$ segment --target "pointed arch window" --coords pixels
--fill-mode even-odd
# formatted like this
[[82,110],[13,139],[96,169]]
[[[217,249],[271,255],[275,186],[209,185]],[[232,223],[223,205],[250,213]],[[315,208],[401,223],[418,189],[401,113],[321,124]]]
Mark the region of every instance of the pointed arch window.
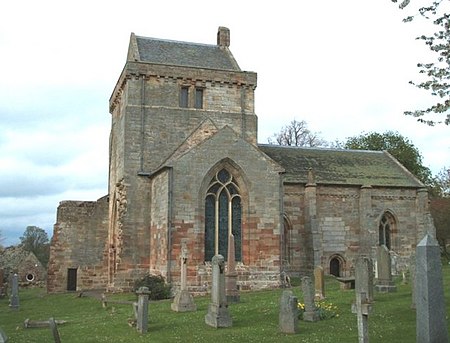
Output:
[[395,222],[395,221],[392,215],[387,212],[385,212],[381,218],[379,225],[379,245],[385,245],[390,251],[391,249],[391,235],[394,228]]
[[228,236],[233,233],[235,244],[235,261],[241,261],[241,198],[239,192],[239,187],[233,176],[225,169],[221,169],[213,178],[210,183],[207,192],[205,200],[205,261],[210,261],[215,254],[220,254],[227,260],[228,244]]

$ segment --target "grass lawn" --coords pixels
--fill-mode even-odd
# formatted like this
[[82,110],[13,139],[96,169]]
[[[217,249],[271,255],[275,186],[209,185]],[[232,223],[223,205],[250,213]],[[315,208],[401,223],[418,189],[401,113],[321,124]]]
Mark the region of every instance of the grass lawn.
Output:
[[[194,298],[198,308],[196,312],[177,313],[170,310],[171,300],[151,302],[149,308],[149,332],[144,335],[137,333],[136,329],[129,326],[126,320],[134,315],[130,304],[109,304],[107,308],[103,308],[100,301],[91,297],[79,297],[74,293],[47,295],[43,289],[19,290],[20,306],[19,310],[12,310],[8,307],[9,299],[0,299],[0,326],[6,333],[11,343],[54,342],[49,328],[23,328],[24,319],[39,320],[46,320],[51,317],[68,322],[58,326],[62,343],[113,342],[281,342],[358,342],[356,316],[351,313],[351,304],[355,296],[353,290],[339,290],[339,283],[330,277],[326,279],[326,302],[338,306],[338,316],[333,318],[313,323],[299,321],[299,334],[289,335],[280,333],[278,327],[278,313],[279,301],[282,290],[277,290],[241,293],[241,302],[229,306],[234,325],[230,328],[216,329],[205,324],[204,319],[209,301],[209,297]],[[398,283],[397,293],[383,294],[375,293],[375,302],[369,320],[370,343],[385,342],[408,343],[415,342],[415,311],[411,309],[411,286]],[[450,313],[450,266],[444,266],[444,285],[447,308],[447,323]],[[115,294],[108,299],[136,301],[136,296],[131,294]],[[295,286],[293,290],[298,299],[302,301],[301,287]]]

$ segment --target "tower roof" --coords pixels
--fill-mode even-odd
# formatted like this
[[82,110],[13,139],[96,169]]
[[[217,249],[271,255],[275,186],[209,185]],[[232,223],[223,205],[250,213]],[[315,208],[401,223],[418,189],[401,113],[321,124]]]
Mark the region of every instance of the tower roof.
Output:
[[[138,36],[131,34],[130,45],[128,56],[129,60],[159,64],[179,66],[193,67],[211,69],[241,71],[231,52],[228,48],[229,40],[229,30],[220,26],[219,30],[217,45],[186,42],[153,38]],[[228,30],[227,40],[219,39],[219,35],[225,30]]]

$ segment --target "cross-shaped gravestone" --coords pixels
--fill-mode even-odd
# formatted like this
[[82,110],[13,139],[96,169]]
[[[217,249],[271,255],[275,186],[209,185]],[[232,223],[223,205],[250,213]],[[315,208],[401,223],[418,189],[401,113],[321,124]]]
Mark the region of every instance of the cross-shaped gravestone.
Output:
[[358,343],[369,343],[368,322],[368,317],[372,309],[372,304],[368,302],[367,294],[363,292],[356,292],[356,302],[352,306],[352,313],[356,313],[357,317],[358,335]]
[[192,296],[189,292],[187,288],[187,269],[188,253],[186,243],[187,242],[183,241],[182,246],[180,260],[181,275],[180,290],[176,295],[172,304],[171,305],[171,310],[178,312],[183,312],[196,311],[196,304],[195,304]]
[[213,327],[219,328],[220,327],[232,327],[232,320],[228,308],[225,291],[225,263],[223,255],[215,255],[212,259],[212,274],[211,297],[211,301],[208,307],[208,312],[205,317],[205,323]]
[[369,257],[361,256],[356,259],[355,278],[355,289],[356,293],[365,293],[367,296],[368,302],[373,302],[373,282],[374,278],[373,273],[373,262]]

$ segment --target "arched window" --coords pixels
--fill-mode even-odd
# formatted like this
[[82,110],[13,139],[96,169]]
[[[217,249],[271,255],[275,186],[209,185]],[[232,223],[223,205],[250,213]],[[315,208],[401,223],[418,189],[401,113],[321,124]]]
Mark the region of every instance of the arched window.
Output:
[[226,260],[228,249],[228,236],[233,233],[235,244],[235,261],[241,261],[241,199],[239,193],[239,186],[231,174],[225,169],[221,169],[213,178],[210,183],[207,192],[205,200],[205,261],[211,261],[212,257],[217,254],[221,254]]
[[390,213],[386,212],[385,212],[381,218],[379,225],[379,245],[385,245],[390,251],[391,249],[391,235],[395,225],[395,221],[393,217]]

